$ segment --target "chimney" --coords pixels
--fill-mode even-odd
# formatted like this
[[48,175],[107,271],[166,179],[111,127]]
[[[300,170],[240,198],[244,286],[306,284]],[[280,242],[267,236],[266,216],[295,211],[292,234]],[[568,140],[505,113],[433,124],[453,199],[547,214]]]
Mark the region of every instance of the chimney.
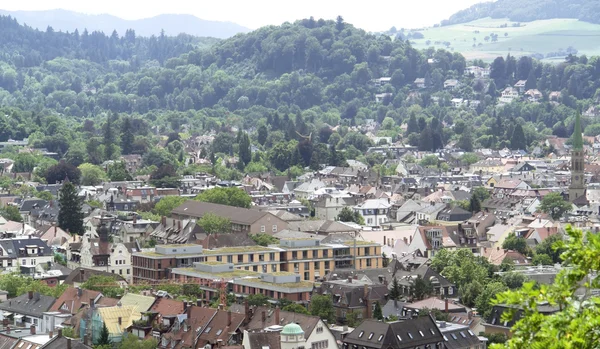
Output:
[[348,283],[352,283],[352,278],[353,280],[352,276],[349,276],[347,280]]
[[33,291],[28,291],[28,298],[29,300],[33,299]]
[[541,216],[538,216],[538,222],[541,223]]
[[134,214],[132,223],[135,224],[137,223],[137,214]]
[[411,234],[409,238],[409,243],[412,243],[413,238]]
[[473,312],[471,311],[469,311],[468,314],[468,319],[471,320],[473,316]]
[[5,317],[2,321],[2,325],[5,327],[9,325],[9,321],[8,318]]
[[244,303],[245,318],[245,322],[248,323],[250,320],[250,312],[249,305],[247,300],[245,300]]
[[372,318],[372,306],[370,300],[369,300],[365,298],[365,302],[367,310],[367,316],[366,318],[368,319]]
[[30,328],[30,333],[31,335],[35,335],[36,333],[36,329],[35,325],[31,325]]
[[223,310],[224,308],[224,304],[219,304],[218,306],[218,310]]
[[68,338],[67,336],[67,349],[72,349],[71,338]]
[[53,223],[54,229],[54,237],[56,237],[57,233],[57,227],[56,223]]
[[122,317],[118,317],[118,325],[122,325]]
[[53,336],[53,331],[49,331],[49,338],[51,339]]
[[79,287],[76,288],[77,292],[77,296],[78,298],[82,297],[82,289]]
[[386,236],[384,236],[383,239],[384,243],[383,244],[384,246],[387,245],[389,246],[387,240],[386,241]]
[[58,337],[62,337],[62,328],[59,328],[58,331]]
[[202,305],[202,299],[197,299],[196,301],[196,305],[199,307],[203,306]]
[[364,287],[363,297],[366,299],[368,298],[369,290],[369,288],[367,284],[365,284]]
[[280,310],[279,306],[276,306],[274,314],[275,318],[275,323],[276,325],[280,325]]
[[90,335],[86,334],[85,333],[83,341],[85,345],[89,345],[88,346],[90,345],[89,340],[89,336]]
[[166,218],[167,217],[163,216],[161,218],[161,223],[164,228],[166,225]]
[[264,309],[261,314],[262,322],[264,323],[266,320],[266,312]]
[[501,250],[500,249],[500,247],[497,247],[497,251]]
[[231,321],[232,323],[231,316],[231,312],[229,309],[227,312],[227,326],[231,326]]
[[178,230],[181,231],[182,227],[181,220],[179,220],[178,223]]
[[89,306],[92,310],[95,307],[95,303],[94,298],[90,298],[89,302]]
[[448,310],[449,301],[446,297],[445,302],[445,313],[446,313],[450,312]]
[[10,326],[7,326],[6,329],[6,333],[9,334],[11,333],[11,329]]

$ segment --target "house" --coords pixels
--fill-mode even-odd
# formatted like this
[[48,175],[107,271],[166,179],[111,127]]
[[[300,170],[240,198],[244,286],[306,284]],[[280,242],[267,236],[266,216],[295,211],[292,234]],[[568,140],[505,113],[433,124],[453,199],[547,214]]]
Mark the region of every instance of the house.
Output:
[[145,187],[128,187],[125,193],[127,199],[134,200],[140,203],[144,203],[153,202],[155,197],[159,196],[155,187],[143,186]]
[[54,303],[49,310],[51,312],[59,312],[65,314],[69,314],[73,315],[79,312],[80,309],[86,306],[97,303],[102,298],[102,294],[100,292],[91,290],[83,289],[79,287],[68,287]]
[[378,86],[382,86],[391,82],[391,77],[381,77],[379,78],[373,79],[374,84]]
[[[502,318],[503,313],[509,310],[515,310],[510,308],[510,306],[502,304],[493,305],[490,315],[483,324],[486,334],[492,334],[499,333],[504,334],[508,337],[513,336],[510,330],[515,324],[515,323],[521,319],[523,315],[522,309],[517,309],[515,312],[511,321],[503,321]],[[547,304],[537,305],[536,310],[543,315],[550,315],[556,313],[561,309],[557,306],[552,306]]]
[[444,89],[449,90],[453,90],[459,86],[459,81],[455,79],[449,79],[445,81],[444,82]]
[[426,87],[425,80],[424,78],[416,78],[414,82],[415,87],[419,89],[424,89]]
[[582,115],[586,117],[590,117],[595,118],[600,116],[600,107],[598,106],[590,106]]
[[445,348],[445,339],[432,316],[429,315],[416,318],[406,319],[388,323],[375,320],[365,320],[350,333],[342,339],[342,349],[364,348],[373,349],[386,349],[390,348],[399,349],[428,348]]
[[377,103],[381,103],[385,101],[387,98],[387,100],[391,100],[392,96],[392,93],[380,93],[375,95],[375,100]]
[[127,155],[123,155],[118,159],[124,162],[126,170],[131,174],[132,174],[136,173],[139,168],[142,167],[142,156],[138,154],[131,154]]
[[356,198],[349,195],[339,194],[325,194],[327,195],[322,195],[314,202],[313,206],[315,209],[315,215],[318,219],[329,220],[335,220],[344,207],[351,207],[357,204]]
[[465,100],[461,98],[454,98],[452,99],[451,100],[452,106],[455,108],[459,108],[463,106],[465,104]]
[[437,203],[433,202],[429,204],[425,204],[418,208],[416,208],[413,212],[417,223],[421,223],[432,222],[437,219],[439,212],[446,208],[446,203]]
[[486,160],[481,160],[471,165],[470,168],[471,172],[477,174],[495,174],[504,172],[504,165],[501,160],[495,159],[484,159]]
[[471,75],[476,78],[489,77],[490,72],[490,68],[488,67],[485,68],[477,66],[470,66],[465,68],[464,75]]
[[358,205],[353,208],[354,212],[360,213],[363,217],[367,226],[375,227],[380,226],[388,222],[389,222],[389,212],[392,205],[388,199],[369,199]]
[[549,95],[549,99],[550,101],[559,102],[561,97],[561,92],[559,91],[551,91]]
[[373,311],[377,302],[382,306],[387,301],[388,285],[375,283],[367,279],[354,279],[351,275],[347,279],[337,280],[329,280],[322,283],[320,287],[315,292],[322,295],[332,295],[333,305],[338,323],[346,323],[348,314],[357,313],[357,319],[369,319],[373,317]]
[[29,291],[29,292],[11,299],[0,304],[0,320],[7,319],[13,325],[17,327],[24,327],[29,328],[33,325],[37,332],[43,333],[64,322],[70,316],[63,316],[58,313],[48,313],[56,299],[54,297],[43,295],[37,292]]
[[[454,316],[452,322],[448,322],[442,321],[438,322],[438,326],[443,335],[446,340],[445,345],[447,349],[457,349],[486,348],[487,339],[484,337],[479,337],[476,331],[472,330],[470,326],[460,323],[456,323],[462,317]],[[473,324],[474,320],[473,318],[461,319],[472,324]]]
[[535,89],[530,89],[525,92],[525,95],[530,102],[537,102],[541,100],[542,100],[543,96],[541,92],[539,90]]
[[521,94],[525,92],[525,88],[527,81],[525,80],[520,80],[515,83],[514,88],[518,90]]
[[507,87],[507,88],[503,90],[499,99],[500,104],[509,104],[515,100],[519,98],[519,90],[515,88],[511,87]]
[[40,209],[46,206],[48,202],[42,199],[25,199],[19,207],[19,212],[23,218],[23,222],[27,224],[34,224],[30,216],[32,212],[37,209]]
[[295,197],[298,199],[308,199],[314,194],[316,190],[327,187],[327,185],[319,179],[314,178],[311,181],[302,183],[297,187],[294,190]]
[[418,250],[423,252],[425,257],[434,257],[437,252],[438,251],[443,248],[455,249],[457,246],[450,238],[447,231],[447,227],[443,226],[418,226],[415,231],[408,247],[408,251],[413,251]]
[[518,251],[509,250],[498,247],[496,248],[484,248],[482,255],[485,258],[493,265],[501,265],[503,262],[508,261],[512,262],[515,265],[530,265],[530,260]]
[[52,250],[45,242],[38,238],[30,236],[20,237],[0,240],[0,256],[1,266],[6,270],[13,271],[17,271],[28,274],[35,274],[37,265],[47,265],[53,262],[54,258],[54,254]]
[[[81,340],[66,337],[62,335],[62,331],[63,330],[59,329],[57,334],[42,345],[37,349],[92,349],[92,345],[91,347],[88,339],[86,344],[86,340],[89,337],[85,337],[83,341]],[[52,331],[49,335],[52,336]],[[49,329],[51,331],[54,329]]]
[[107,327],[109,333],[109,337],[112,343],[118,343],[122,341],[123,337],[133,325],[133,322],[139,320],[141,315],[134,305],[118,305],[113,307],[99,307],[94,311],[91,323],[92,329],[92,340],[95,344],[99,339],[103,324]]
[[269,212],[260,211],[224,205],[195,201],[191,200],[184,203],[172,211],[172,216],[176,219],[200,219],[207,213],[214,213],[231,221],[231,229],[233,233],[242,232],[251,234],[264,233],[273,234],[288,228],[288,222],[283,220]]
[[447,298],[443,300],[437,297],[431,297],[412,303],[408,303],[403,306],[407,314],[413,315],[418,314],[425,310],[428,311],[432,309],[437,309],[445,313],[466,313],[466,308],[462,305],[453,303]]
[[76,287],[84,283],[91,277],[97,275],[112,277],[116,278],[117,283],[123,287],[127,285],[127,283],[123,277],[114,274],[109,272],[79,267],[79,268],[73,270],[65,280],[64,283],[68,285],[72,285]]
[[472,217],[472,213],[458,206],[450,207],[444,209],[438,213],[437,220],[441,221],[456,222],[462,222]]
[[159,225],[155,227],[150,226],[146,227],[149,232],[149,238],[154,240],[161,244],[183,244],[196,242],[196,240],[202,232],[200,226],[193,220],[187,219],[185,220],[173,219],[162,217]]

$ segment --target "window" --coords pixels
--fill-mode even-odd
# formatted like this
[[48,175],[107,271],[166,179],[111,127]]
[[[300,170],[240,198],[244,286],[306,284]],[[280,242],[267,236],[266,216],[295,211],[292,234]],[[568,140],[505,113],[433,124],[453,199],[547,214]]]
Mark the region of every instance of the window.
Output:
[[367,267],[371,267],[371,259],[367,259],[366,262]]
[[325,261],[324,268],[327,270],[331,269],[330,268],[330,263],[329,261]]
[[217,257],[216,255],[216,259],[218,262],[222,262],[222,256],[218,255]]
[[361,331],[358,337],[361,338],[362,338],[363,334],[364,336],[364,331]]
[[308,272],[304,272],[304,280],[309,280],[310,278],[310,273]]
[[272,228],[272,232],[276,233],[278,230],[277,229],[277,225],[273,225]]
[[368,339],[372,339],[372,338],[374,334],[375,333],[371,332],[368,338]]
[[453,333],[451,333],[452,338],[456,340],[457,338],[455,334]]
[[304,265],[304,269],[306,270],[310,270],[310,264],[309,262],[305,262]]
[[26,259],[23,259],[22,261],[22,265],[26,265],[27,263],[26,264]]
[[378,339],[379,342],[381,342],[384,336],[385,335],[381,334]]
[[304,250],[303,252],[302,250],[302,257],[303,259],[307,259],[308,257],[308,251]]
[[127,269],[127,275],[131,274],[130,273],[130,269]]
[[409,332],[407,333],[410,339],[413,339],[413,337],[411,333]]
[[271,271],[273,272],[277,272],[277,265],[273,264],[271,266]]
[[233,257],[232,255],[228,255],[227,258],[227,262],[229,263],[233,263]]
[[317,250],[313,250],[312,253],[312,258],[318,258],[318,254]]
[[274,261],[275,259],[275,253],[270,253],[269,255],[269,259],[270,261]]
[[317,270],[319,269],[319,262],[314,262],[314,269]]
[[266,227],[263,225],[261,225],[261,231],[260,229],[261,233],[265,233],[266,231]]
[[423,337],[424,337],[424,333],[420,330],[419,329],[419,334]]
[[123,275],[123,270],[121,269],[119,269],[119,274],[122,275]]

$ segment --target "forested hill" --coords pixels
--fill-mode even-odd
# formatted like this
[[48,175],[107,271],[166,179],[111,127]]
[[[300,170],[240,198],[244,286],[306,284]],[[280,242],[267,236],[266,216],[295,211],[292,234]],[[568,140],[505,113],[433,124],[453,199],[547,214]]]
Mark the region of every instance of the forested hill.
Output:
[[120,35],[114,30],[109,37],[101,32],[75,31],[71,33],[56,31],[50,26],[44,31],[21,25],[13,18],[9,16],[0,16],[0,60],[14,63],[18,67],[30,67],[37,66],[44,62],[58,57],[82,59],[97,63],[104,63],[110,60],[120,60],[140,62],[147,60],[156,60],[162,63],[169,58],[178,56],[200,46],[210,45],[218,40],[211,38],[200,38],[184,34],[173,37],[164,35],[154,36],[148,38],[137,36],[135,30],[128,30]]
[[450,25],[469,22],[479,19],[488,17],[497,18],[507,18],[515,22],[526,22],[540,20],[559,18],[573,18],[592,23],[600,23],[600,1],[596,0],[496,0],[498,1],[480,3],[472,6],[453,15],[447,20],[443,21],[441,25]]

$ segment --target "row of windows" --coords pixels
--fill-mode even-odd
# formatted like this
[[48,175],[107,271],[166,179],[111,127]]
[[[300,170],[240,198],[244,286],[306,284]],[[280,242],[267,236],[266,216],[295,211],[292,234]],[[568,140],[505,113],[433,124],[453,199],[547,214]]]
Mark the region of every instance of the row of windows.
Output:
[[[278,232],[277,227],[277,225],[272,225],[272,231],[273,233],[277,233]],[[266,227],[265,225],[261,225],[261,233],[265,233],[266,231]]]

